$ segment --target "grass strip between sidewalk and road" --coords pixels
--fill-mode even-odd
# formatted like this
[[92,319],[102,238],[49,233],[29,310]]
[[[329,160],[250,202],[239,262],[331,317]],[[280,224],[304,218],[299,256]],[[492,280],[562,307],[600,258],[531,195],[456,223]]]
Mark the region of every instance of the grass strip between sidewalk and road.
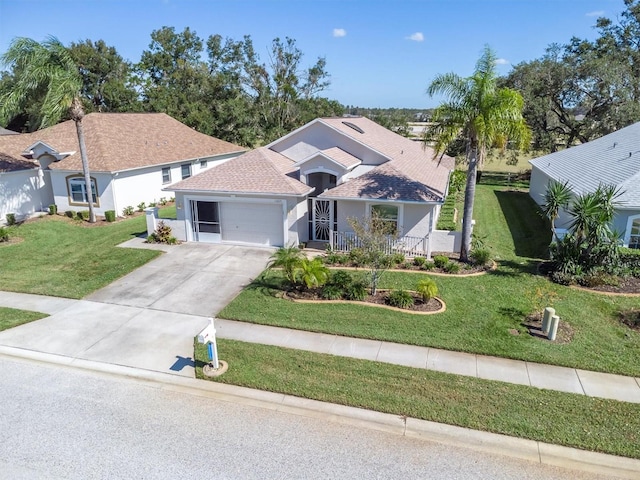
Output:
[[[219,357],[230,365],[228,371],[214,381],[410,417],[587,450],[640,459],[640,405],[493,381],[375,362],[229,340],[218,340]],[[202,366],[209,361],[206,347],[195,342],[196,376],[203,379]]]
[[0,331],[6,330],[11,328],[37,320],[47,317],[49,315],[43,313],[21,310],[10,308],[0,307]]

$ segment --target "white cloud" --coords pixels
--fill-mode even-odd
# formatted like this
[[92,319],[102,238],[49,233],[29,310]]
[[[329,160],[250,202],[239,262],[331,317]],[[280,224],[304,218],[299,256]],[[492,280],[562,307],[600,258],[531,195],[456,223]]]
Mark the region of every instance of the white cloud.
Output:
[[605,11],[601,10],[597,11],[594,11],[586,13],[586,16],[591,17],[600,17],[604,15],[605,13]]
[[420,42],[424,41],[424,36],[422,32],[416,32],[407,37],[405,37],[406,39],[418,42]]
[[502,58],[501,58],[499,58],[495,60],[495,64],[498,65],[507,65],[511,63],[506,59]]
[[340,37],[345,37],[347,33],[345,29],[341,28],[334,28],[333,31],[333,37],[339,38]]

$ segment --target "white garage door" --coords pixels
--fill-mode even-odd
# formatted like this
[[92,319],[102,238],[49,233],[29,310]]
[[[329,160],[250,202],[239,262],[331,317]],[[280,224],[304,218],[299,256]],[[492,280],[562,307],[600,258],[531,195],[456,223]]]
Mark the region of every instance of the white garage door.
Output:
[[231,202],[221,202],[221,232],[223,241],[264,245],[279,246],[284,246],[283,227],[283,215],[282,206],[278,204],[239,203]]

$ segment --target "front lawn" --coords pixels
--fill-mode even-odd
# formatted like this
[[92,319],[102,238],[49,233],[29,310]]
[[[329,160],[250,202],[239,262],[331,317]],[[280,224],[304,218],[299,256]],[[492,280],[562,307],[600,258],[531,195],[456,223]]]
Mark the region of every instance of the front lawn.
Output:
[[15,309],[12,308],[0,307],[0,331],[6,330],[20,325],[44,318],[48,316],[48,315],[42,313]]
[[[347,360],[334,356],[227,340],[218,340],[219,357],[230,365],[228,371],[215,381],[384,412],[567,446],[629,457],[640,458],[640,433],[637,420],[640,415],[640,404],[627,403],[492,381],[355,359]],[[202,365],[208,361],[206,346],[196,343],[197,377],[202,378]]]
[[105,225],[95,226],[82,225],[59,216],[47,216],[18,226],[9,227],[10,236],[23,238],[22,242],[9,245],[0,245],[0,290],[57,296],[77,299],[105,286],[149,261],[161,253],[151,250],[117,248],[118,244],[146,232],[145,217],[141,216]]
[[[572,289],[551,283],[544,277],[535,274],[536,265],[543,256],[550,237],[547,224],[536,212],[533,203],[526,193],[489,185],[478,185],[476,202],[477,233],[484,237],[499,262],[499,269],[480,277],[462,278],[432,276],[447,307],[446,312],[425,317],[362,306],[342,304],[320,305],[298,304],[275,297],[274,293],[280,282],[280,272],[270,272],[257,279],[218,315],[224,318],[319,332],[426,346],[634,376],[640,375],[640,333],[620,324],[618,312],[639,305],[639,297],[611,297]],[[563,320],[574,330],[571,342],[561,345],[530,336],[522,324],[528,314],[538,311],[551,304]],[[379,287],[414,289],[418,281],[429,274],[386,272]]]

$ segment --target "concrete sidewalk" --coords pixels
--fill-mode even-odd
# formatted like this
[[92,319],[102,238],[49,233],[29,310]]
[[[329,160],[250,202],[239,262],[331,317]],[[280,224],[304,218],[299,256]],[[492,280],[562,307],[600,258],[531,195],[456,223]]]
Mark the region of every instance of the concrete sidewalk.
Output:
[[[0,333],[0,345],[50,353],[76,358],[187,376],[194,376],[193,338],[207,323],[207,317],[154,310],[146,308],[0,291],[0,306],[4,306],[49,313],[50,317],[5,331]],[[227,320],[216,319],[216,327],[219,338],[224,338],[400,365],[572,393],[636,403],[640,403],[640,379],[636,378],[500,358],[378,341],[351,338]]]
[[362,359],[504,382],[531,386],[540,388],[636,403],[640,403],[640,378],[630,377],[536,363],[417,346],[315,333],[220,319],[216,319],[215,323],[218,337],[223,338]]

